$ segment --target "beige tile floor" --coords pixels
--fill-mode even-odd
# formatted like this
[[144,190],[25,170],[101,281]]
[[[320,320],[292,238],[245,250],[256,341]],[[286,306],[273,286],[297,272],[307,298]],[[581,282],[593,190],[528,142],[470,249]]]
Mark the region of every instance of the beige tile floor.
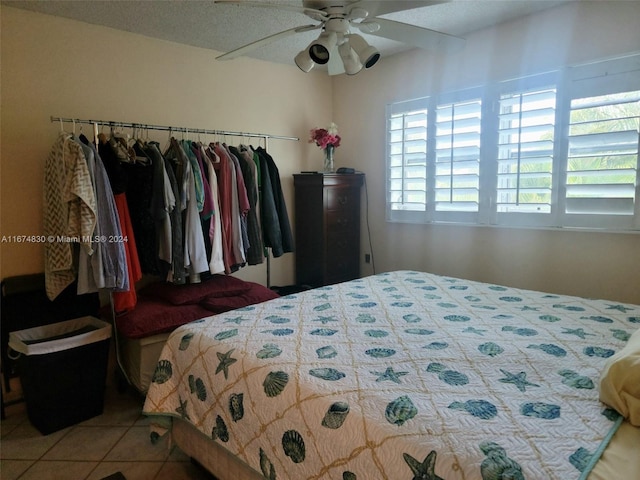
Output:
[[[20,402],[6,407],[6,419],[1,421],[0,460],[0,479],[8,480],[98,480],[120,471],[124,474],[127,480],[210,480],[214,478],[199,467],[191,463],[190,459],[176,447],[170,447],[167,438],[152,446],[149,437],[149,429],[146,418],[141,414],[144,398],[132,389],[124,393],[118,393],[114,380],[107,383],[103,414],[57,432],[44,436],[28,421],[25,402]],[[19,379],[12,379],[12,391],[5,398],[5,402],[19,396]]]

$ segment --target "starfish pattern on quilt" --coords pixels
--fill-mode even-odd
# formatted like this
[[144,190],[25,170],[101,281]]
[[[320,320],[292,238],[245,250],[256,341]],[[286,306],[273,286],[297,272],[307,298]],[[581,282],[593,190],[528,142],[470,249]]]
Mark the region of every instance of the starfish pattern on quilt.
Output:
[[400,376],[404,376],[410,372],[403,372],[405,371],[397,372],[394,371],[393,367],[389,367],[383,372],[377,372],[371,371],[371,373],[379,377],[375,380],[379,382],[387,380],[392,381],[399,384],[400,383]]
[[403,454],[404,459],[414,475],[413,480],[445,480],[435,473],[436,451],[432,450],[425,458],[423,462],[420,462],[407,453]]
[[510,383],[514,384],[517,388],[523,392],[525,392],[527,386],[532,386],[539,387],[540,385],[530,382],[526,380],[526,372],[519,372],[518,374],[514,374],[506,371],[507,370],[499,369],[507,377],[498,380],[501,382],[506,383]]
[[221,371],[223,371],[225,379],[228,379],[228,370],[229,366],[236,362],[238,360],[231,357],[231,355],[235,349],[232,349],[225,353],[216,352],[217,356],[220,361],[215,373],[217,374]]
[[463,332],[465,332],[477,334],[483,336],[484,334],[487,330],[485,329],[480,329],[473,327],[468,327],[463,330]]
[[631,308],[629,308],[619,304],[614,305],[610,304],[607,307],[607,309],[611,309],[621,311],[619,312],[625,313],[628,311],[634,310]]
[[180,415],[183,420],[190,420],[190,418],[187,412],[187,400],[183,401],[181,397],[179,395],[179,407],[176,408],[176,412]]
[[587,336],[594,336],[594,334],[588,333],[585,332],[583,328],[571,329],[564,327],[563,328],[564,331],[561,333],[575,335],[583,339]]

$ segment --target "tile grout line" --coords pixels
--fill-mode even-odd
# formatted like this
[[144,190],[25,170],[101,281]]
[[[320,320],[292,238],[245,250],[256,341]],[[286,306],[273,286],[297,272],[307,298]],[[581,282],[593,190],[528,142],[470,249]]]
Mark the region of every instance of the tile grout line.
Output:
[[[104,461],[108,456],[124,438],[130,430],[136,423],[139,419],[135,419],[131,425],[129,425],[120,437],[107,451],[103,456],[97,463],[95,467],[91,470],[85,478],[86,480],[99,468],[102,463],[109,463]],[[101,425],[99,426],[95,426],[95,428],[105,428],[105,425]],[[111,427],[111,425],[108,426]]]

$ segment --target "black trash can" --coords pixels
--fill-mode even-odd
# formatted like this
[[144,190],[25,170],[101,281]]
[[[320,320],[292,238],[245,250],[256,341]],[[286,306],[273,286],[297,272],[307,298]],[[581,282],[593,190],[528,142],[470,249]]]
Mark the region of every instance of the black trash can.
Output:
[[13,351],[11,355],[18,355],[18,371],[29,418],[32,424],[44,435],[51,433],[101,414],[103,412],[109,348],[111,333],[111,325],[94,317],[89,316],[14,332],[9,334],[9,346]]

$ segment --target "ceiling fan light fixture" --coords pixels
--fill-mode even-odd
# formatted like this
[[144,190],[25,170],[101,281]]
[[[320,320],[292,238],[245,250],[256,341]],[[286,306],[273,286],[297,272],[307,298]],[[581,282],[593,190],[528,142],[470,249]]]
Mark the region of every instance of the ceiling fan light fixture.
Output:
[[294,59],[295,62],[299,69],[306,73],[310,72],[315,65],[314,61],[311,58],[309,54],[308,49],[305,49],[298,53]]
[[364,38],[357,34],[347,34],[348,41],[360,60],[360,61],[366,69],[370,68],[377,63],[380,58],[380,53],[376,48],[368,44]]
[[311,59],[318,64],[323,65],[329,62],[330,54],[337,42],[337,36],[335,32],[329,31],[323,31],[316,40],[311,43],[307,50]]
[[344,41],[338,48],[338,51],[342,60],[346,75],[354,75],[358,73],[362,70],[363,66],[358,56],[348,41]]

